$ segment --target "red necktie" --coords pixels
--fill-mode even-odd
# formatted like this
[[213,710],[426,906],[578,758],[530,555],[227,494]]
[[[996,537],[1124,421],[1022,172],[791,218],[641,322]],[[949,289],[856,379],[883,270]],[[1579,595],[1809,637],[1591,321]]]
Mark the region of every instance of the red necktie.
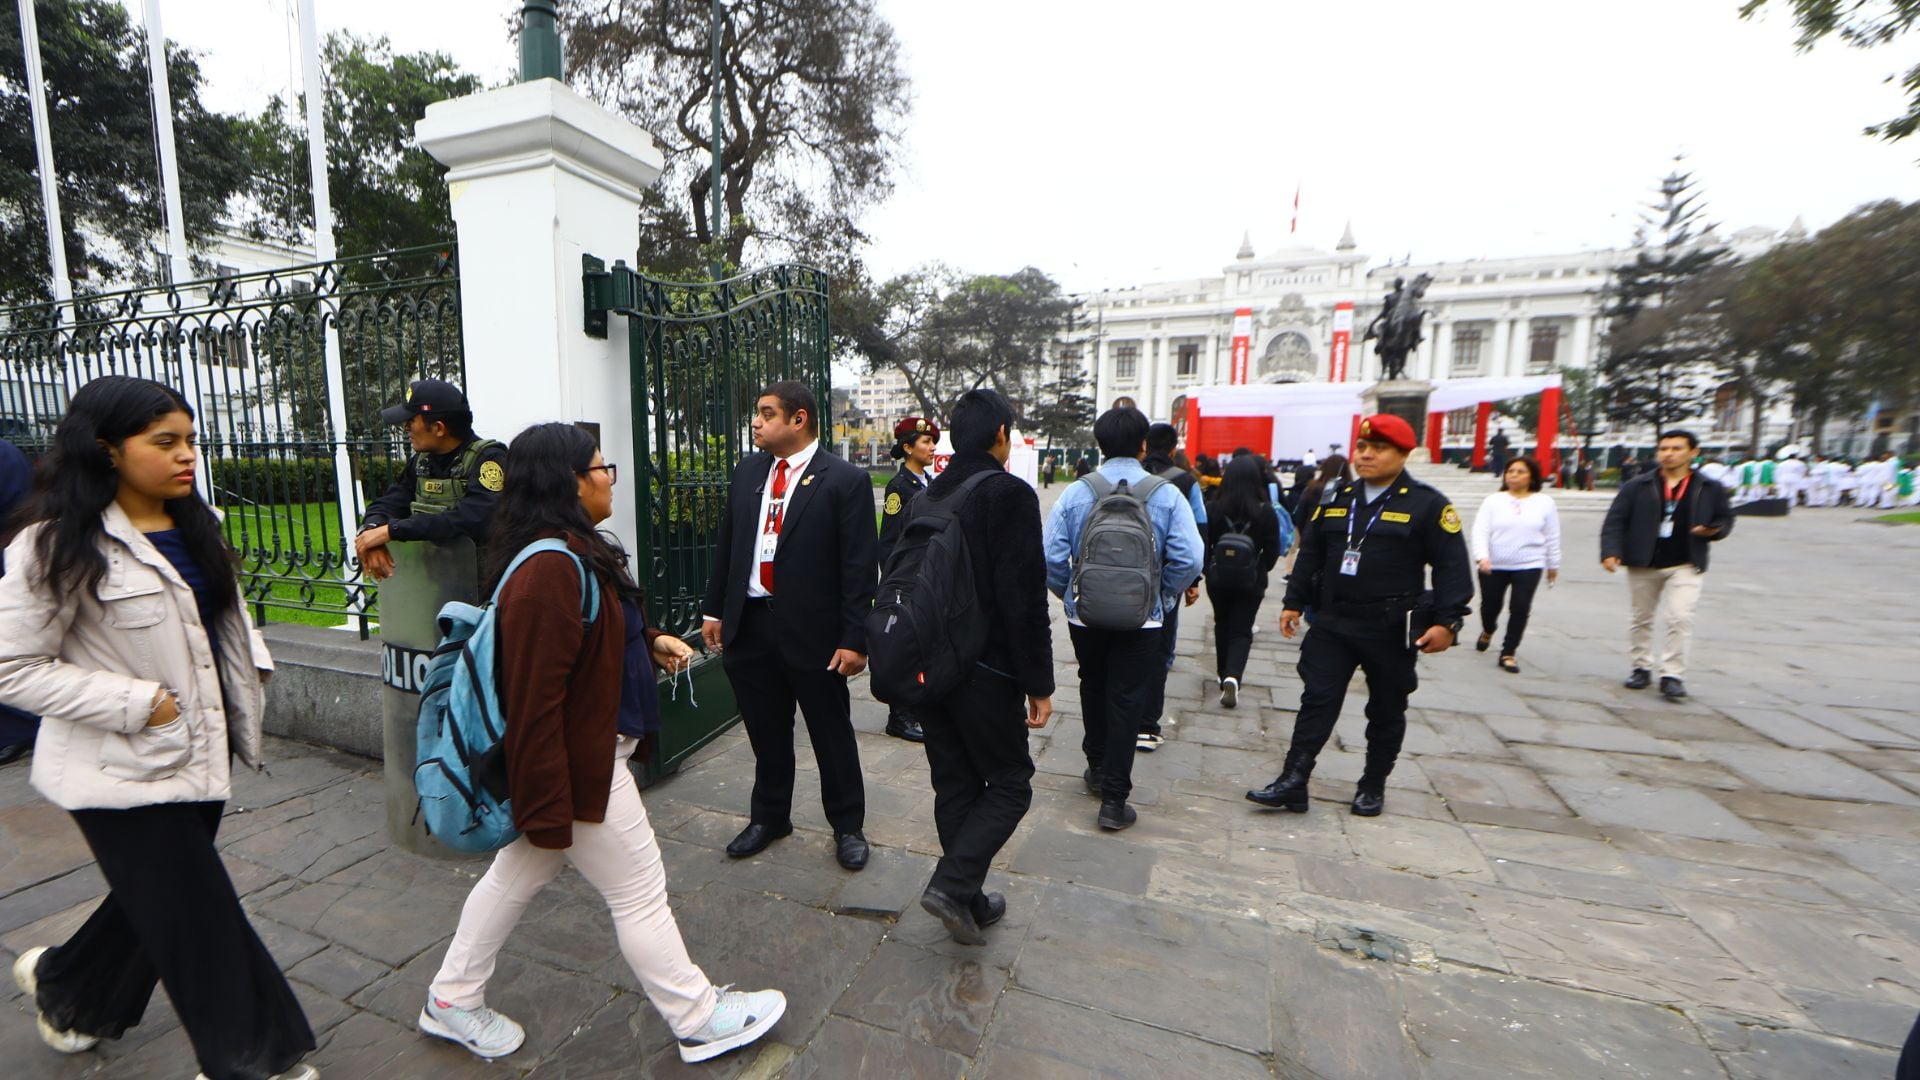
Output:
[[[783,459],[778,461],[774,470],[771,493],[771,508],[764,532],[769,535],[778,536],[783,515],[783,502],[787,487],[788,462]],[[759,572],[761,585],[770,595],[773,590],[774,562],[770,559],[759,563]]]

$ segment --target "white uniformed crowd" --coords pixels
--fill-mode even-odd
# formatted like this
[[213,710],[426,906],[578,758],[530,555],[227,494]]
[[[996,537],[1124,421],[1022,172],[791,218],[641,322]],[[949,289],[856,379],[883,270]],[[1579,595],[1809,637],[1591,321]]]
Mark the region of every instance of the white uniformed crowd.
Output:
[[1891,509],[1920,504],[1920,480],[1914,467],[1904,467],[1891,451],[1853,464],[1844,459],[1787,450],[1779,458],[1749,459],[1730,464],[1716,459],[1705,462],[1700,468],[1702,474],[1728,487],[1735,505],[1766,498],[1784,498],[1794,506],[1831,507],[1846,505],[1864,508]]

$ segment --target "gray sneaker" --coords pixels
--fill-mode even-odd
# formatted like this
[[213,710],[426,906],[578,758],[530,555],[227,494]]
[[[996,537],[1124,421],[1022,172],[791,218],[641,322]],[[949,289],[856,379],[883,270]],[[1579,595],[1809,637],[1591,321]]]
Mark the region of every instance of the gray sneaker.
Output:
[[685,1063],[699,1063],[754,1042],[769,1030],[783,1015],[787,1004],[784,994],[777,990],[765,990],[753,992],[734,992],[729,987],[720,987],[719,1000],[711,1017],[701,1029],[678,1040],[679,1054]]
[[460,1044],[482,1058],[492,1060],[516,1051],[524,1043],[525,1033],[521,1026],[506,1016],[484,1006],[468,1009],[442,1003],[429,994],[417,1022],[421,1032]]
[[1228,677],[1220,681],[1220,704],[1226,708],[1233,708],[1237,706],[1239,679],[1232,677]]

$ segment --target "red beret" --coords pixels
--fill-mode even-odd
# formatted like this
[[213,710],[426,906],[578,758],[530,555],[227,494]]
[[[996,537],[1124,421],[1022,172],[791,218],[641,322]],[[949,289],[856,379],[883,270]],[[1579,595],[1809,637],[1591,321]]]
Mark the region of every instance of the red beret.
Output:
[[906,442],[912,441],[922,434],[931,435],[937,442],[940,435],[939,427],[931,421],[909,415],[895,425],[894,433],[897,441]]
[[1386,442],[1405,452],[1410,452],[1418,445],[1415,433],[1407,421],[1398,416],[1387,414],[1377,414],[1362,419],[1358,431],[1358,439]]

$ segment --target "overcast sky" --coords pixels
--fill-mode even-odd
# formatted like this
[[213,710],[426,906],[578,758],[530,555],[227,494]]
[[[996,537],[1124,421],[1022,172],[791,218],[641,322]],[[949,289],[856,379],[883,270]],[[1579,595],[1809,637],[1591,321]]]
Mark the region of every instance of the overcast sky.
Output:
[[[1349,218],[1362,250],[1381,260],[1544,254],[1628,242],[1637,208],[1680,151],[1703,183],[1712,216],[1730,230],[1755,224],[1783,228],[1799,215],[1816,231],[1866,200],[1920,198],[1920,136],[1891,146],[1858,134],[1863,126],[1898,114],[1903,97],[1885,78],[1920,61],[1920,37],[1868,52],[1830,43],[1797,55],[1785,8],[1751,24],[1737,18],[1738,0],[1185,0],[1177,4],[1128,0],[880,0],[901,38],[915,97],[897,193],[867,220],[878,275],[936,260],[979,272],[1040,266],[1074,290],[1217,273],[1248,230],[1261,254],[1296,242],[1331,249]],[[288,0],[162,0],[169,37],[203,53],[214,108],[251,111],[299,78]],[[504,26],[515,0],[317,0],[322,28],[388,34],[399,51],[440,49],[492,82],[508,78],[518,60]],[[1301,192],[1299,233],[1288,235],[1296,185]]]

